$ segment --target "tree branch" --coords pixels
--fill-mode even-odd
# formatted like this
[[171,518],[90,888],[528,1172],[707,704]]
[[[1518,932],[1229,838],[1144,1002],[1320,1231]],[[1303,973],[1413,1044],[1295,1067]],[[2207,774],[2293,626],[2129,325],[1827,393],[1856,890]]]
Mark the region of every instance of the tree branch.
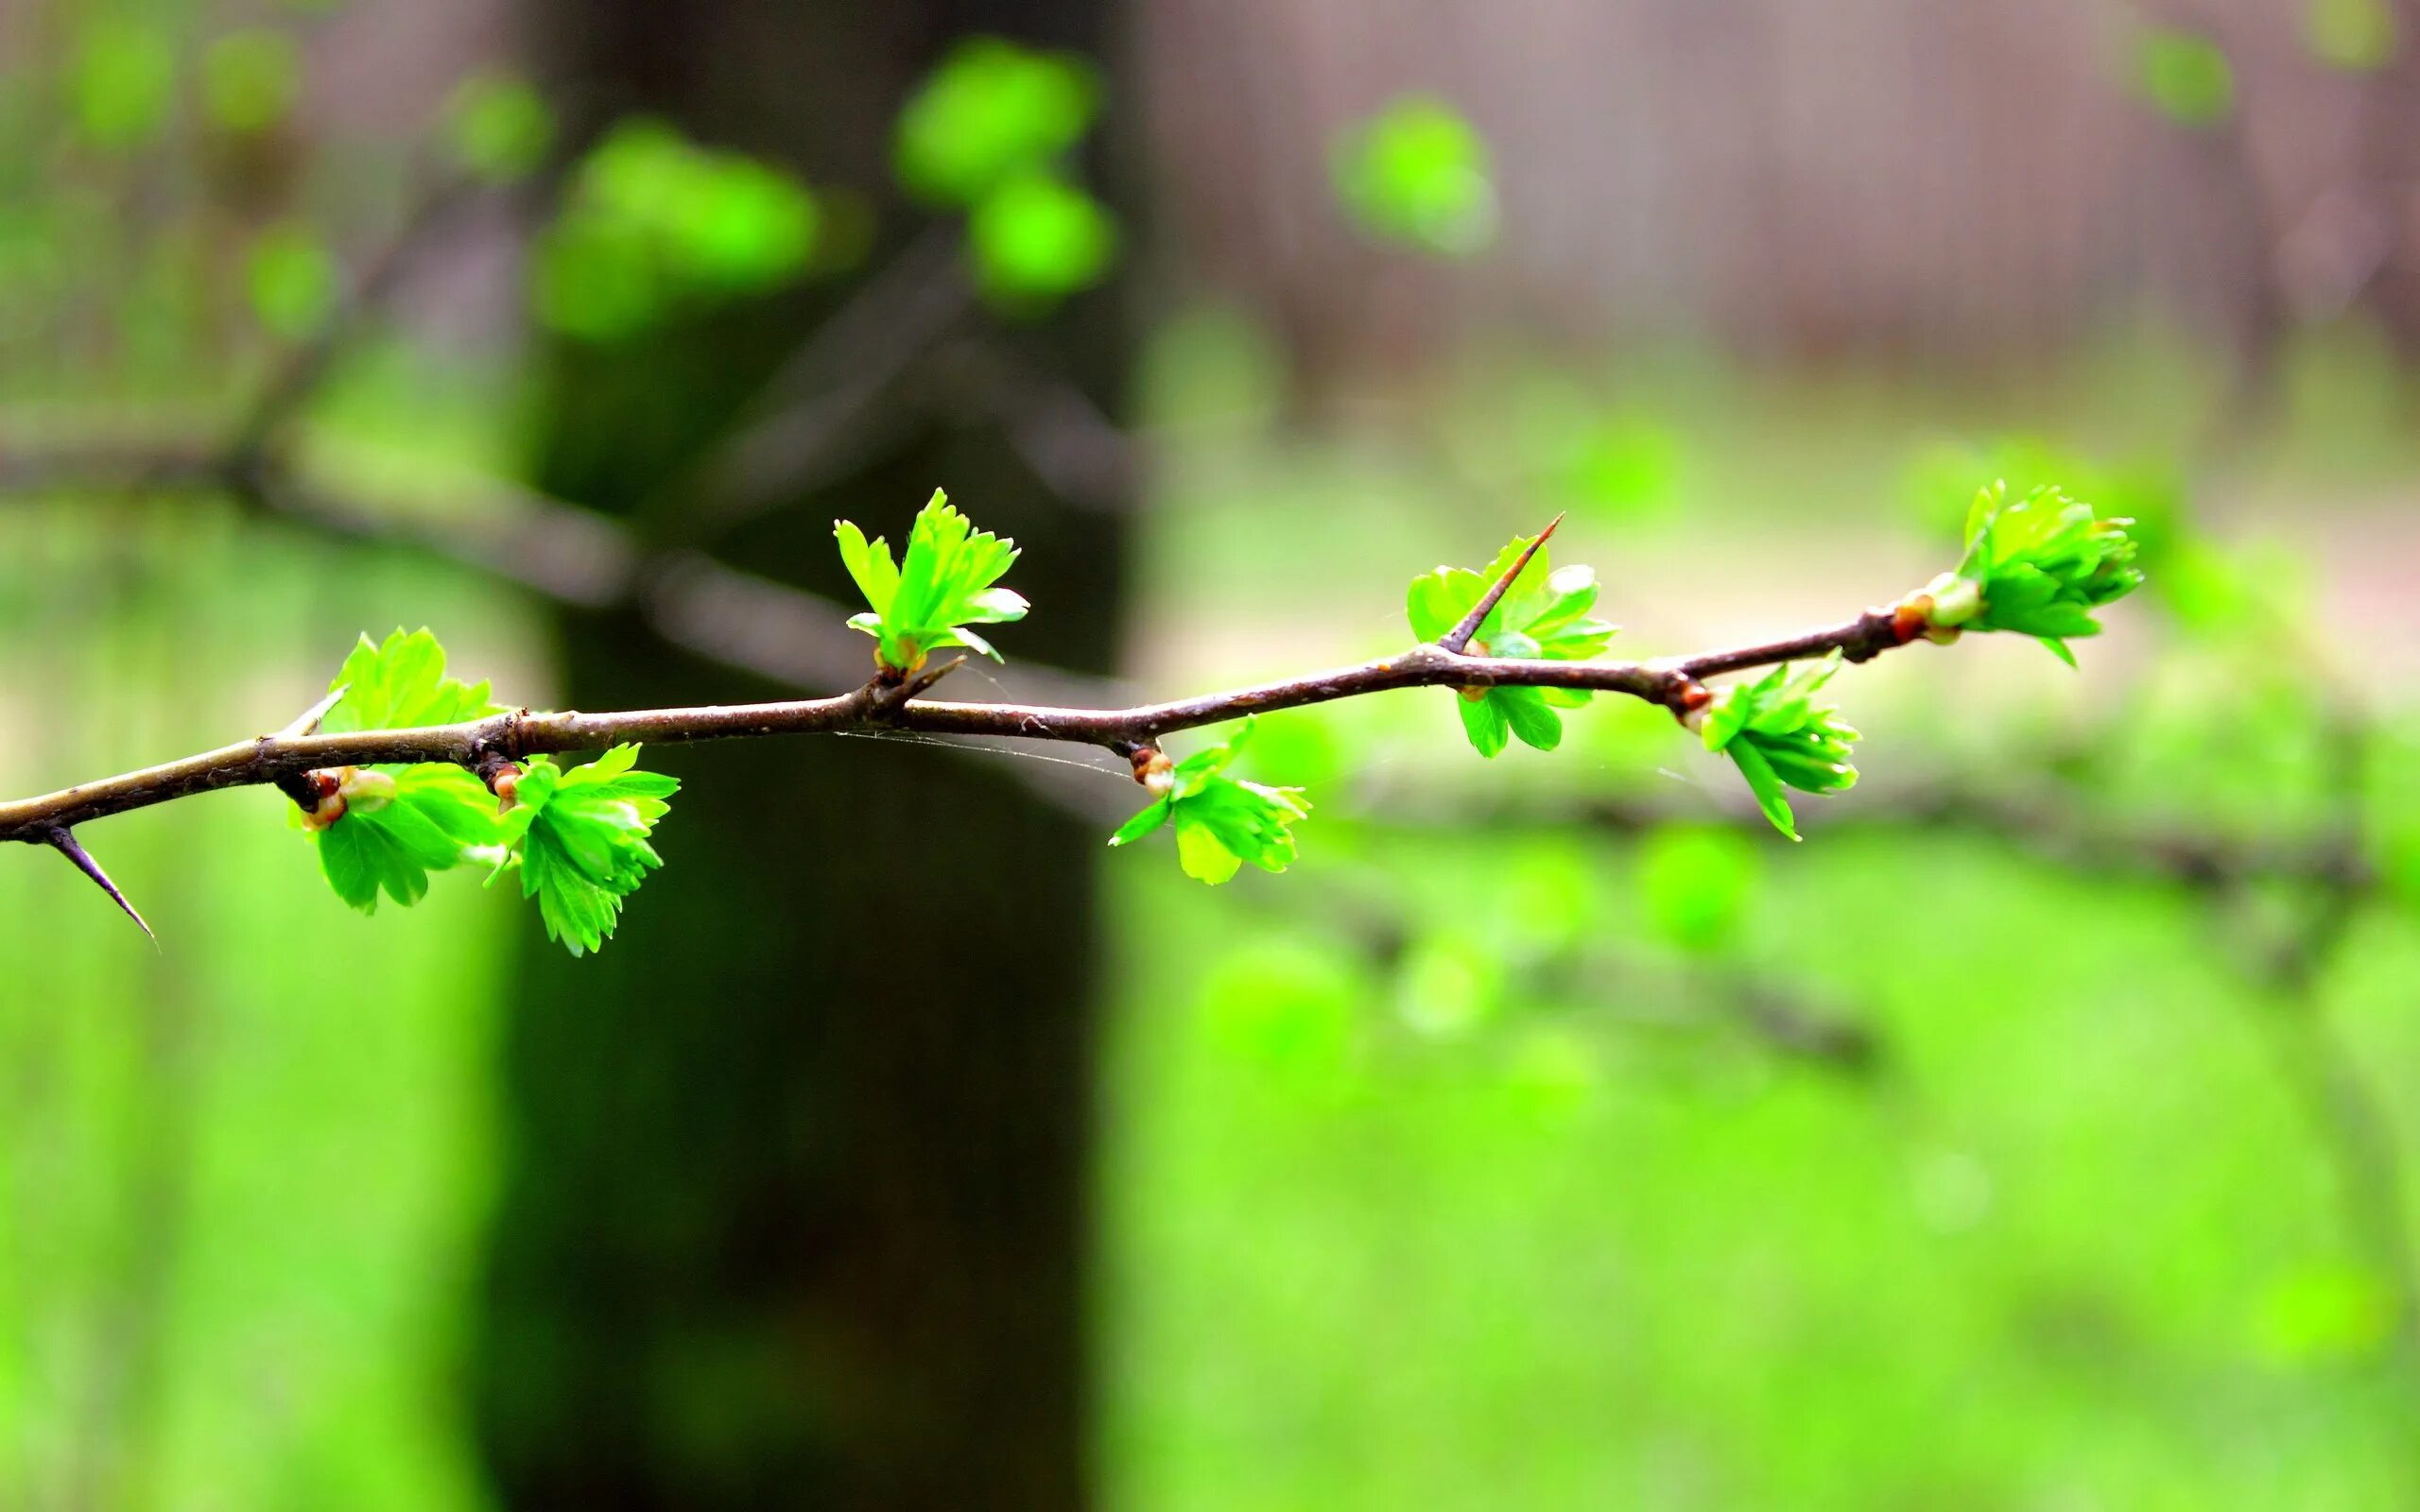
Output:
[[329,734],[272,734],[0,806],[0,841],[44,841],[59,829],[222,788],[280,783],[308,771],[350,765],[443,763],[475,769],[481,759],[596,750],[624,743],[683,743],[807,733],[917,733],[1076,743],[1124,752],[1170,733],[1260,713],[1414,687],[1530,686],[1624,694],[1680,712],[1702,677],[1837,650],[1861,661],[1882,649],[1872,627],[1892,621],[1878,610],[1844,625],[1782,641],[1661,662],[1561,662],[1463,656],[1428,644],[1362,663],[1181,700],[1106,709],[1011,703],[962,703],[904,698],[873,683],[832,698],[607,713],[516,711],[451,725]]

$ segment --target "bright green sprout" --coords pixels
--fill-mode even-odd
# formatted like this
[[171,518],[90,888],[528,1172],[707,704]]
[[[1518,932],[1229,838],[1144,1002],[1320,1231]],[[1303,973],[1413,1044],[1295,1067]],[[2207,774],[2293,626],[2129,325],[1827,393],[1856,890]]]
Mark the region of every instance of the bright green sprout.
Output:
[[544,756],[528,762],[513,788],[513,804],[497,822],[497,841],[505,850],[489,879],[518,864],[524,897],[536,897],[548,937],[564,945],[575,957],[596,951],[614,931],[622,902],[664,861],[648,841],[654,826],[669,810],[666,799],[678,790],[678,781],[666,775],[634,770],[638,746],[615,746],[591,763],[565,770]]
[[[1551,571],[1546,549],[1539,549],[1465,647],[1472,655],[1563,661],[1585,661],[1603,652],[1618,627],[1588,616],[1600,591],[1592,568],[1577,565]],[[1513,687],[1461,689],[1458,706],[1468,739],[1480,755],[1493,758],[1504,749],[1512,734],[1539,750],[1553,750],[1561,741],[1562,722],[1555,709],[1583,707],[1591,698],[1589,691]],[[1510,542],[1483,573],[1442,566],[1412,580],[1406,604],[1410,626],[1420,641],[1434,642],[1454,628],[1535,538],[1524,536]]]
[[1792,842],[1800,839],[1785,790],[1789,786],[1819,795],[1842,791],[1855,784],[1858,773],[1848,761],[1858,731],[1838,720],[1836,709],[1814,699],[1841,663],[1837,651],[1817,665],[1795,670],[1788,665],[1776,667],[1756,682],[1725,687],[1704,712],[1701,732],[1706,750],[1730,754],[1767,818]]
[[427,727],[476,718],[498,712],[488,681],[467,684],[448,675],[446,654],[428,628],[407,633],[399,627],[379,644],[363,635],[329,686],[331,693],[342,688],[342,696],[321,719],[320,729],[327,732]]
[[1173,822],[1181,866],[1187,874],[1214,886],[1232,879],[1247,861],[1270,872],[1282,872],[1297,854],[1291,825],[1308,816],[1310,807],[1300,788],[1269,786],[1225,776],[1225,770],[1249,741],[1254,721],[1248,715],[1228,742],[1204,748],[1147,779],[1159,794],[1153,802],[1120,827],[1108,843],[1113,846],[1128,845]]
[[2131,593],[2143,582],[2130,518],[2099,518],[2092,506],[2072,500],[2055,486],[2038,487],[2014,506],[2007,502],[2005,485],[1996,483],[1979,491],[1967,520],[1965,555],[1958,569],[1927,585],[1927,621],[1936,630],[1999,630],[2033,635],[2072,667],[2076,662],[2065,640],[2097,635],[2101,629],[2091,611]]
[[[324,874],[340,898],[354,908],[373,913],[381,894],[407,907],[426,895],[428,872],[462,865],[471,850],[497,843],[494,801],[475,776],[447,764],[340,768],[328,776],[335,787],[302,824],[315,833]],[[329,687],[342,693],[319,724],[325,732],[427,727],[480,717],[496,711],[487,683],[467,684],[447,675],[445,653],[428,629],[406,633],[399,627],[379,644],[363,635]]]
[[[471,863],[521,870],[524,895],[537,898],[547,933],[578,955],[596,951],[614,931],[622,901],[662,861],[648,840],[679,783],[668,776],[632,770],[638,747],[625,745],[569,771],[540,756],[496,789],[512,795],[504,813],[481,778],[448,763],[343,768],[319,774],[320,805],[300,820],[318,841],[323,869],[338,896],[356,910],[373,912],[382,894],[399,905],[415,904],[428,890],[427,873]],[[326,732],[418,728],[474,720],[497,712],[486,682],[467,684],[447,675],[445,654],[430,632],[396,630],[378,644],[363,637],[330,687],[341,694],[320,721]]]
[[854,522],[836,521],[835,533],[845,566],[873,609],[849,619],[849,627],[877,637],[876,661],[889,675],[904,676],[921,669],[932,650],[962,645],[999,662],[999,652],[968,626],[1022,620],[1030,606],[1021,594],[996,585],[1019,555],[1011,541],[974,529],[967,518],[948,503],[945,492],[937,489],[913,524],[903,560],[895,564],[885,538],[869,541]]

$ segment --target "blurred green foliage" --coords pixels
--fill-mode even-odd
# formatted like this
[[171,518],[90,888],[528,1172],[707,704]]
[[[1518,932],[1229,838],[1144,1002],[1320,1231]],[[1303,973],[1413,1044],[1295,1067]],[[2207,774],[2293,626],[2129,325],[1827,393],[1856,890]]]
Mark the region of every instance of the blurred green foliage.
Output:
[[292,111],[300,92],[302,76],[299,49],[290,34],[267,27],[231,32],[213,41],[203,55],[202,98],[207,118],[220,129],[238,135],[261,132],[281,124]]
[[1357,224],[1375,239],[1446,257],[1466,257],[1486,249],[1497,231],[1496,201],[1488,146],[1476,129],[1449,104],[1428,95],[1400,97],[1340,138],[1333,150],[1333,170],[1339,194]]
[[1639,848],[1636,881],[1650,925],[1659,938],[1689,952],[1708,952],[1729,944],[1737,936],[1760,882],[1760,861],[1755,848],[1737,831],[1704,825],[1676,824],[1656,828]]
[[2232,115],[2235,104],[2234,68],[2217,42],[2197,32],[2172,27],[2156,27],[2146,30],[2136,44],[2136,78],[2144,98],[2172,121],[2188,128],[2208,128],[2226,122]]
[[959,43],[906,104],[899,115],[894,146],[894,170],[908,190],[933,204],[971,210],[1005,185],[1053,165],[1080,141],[1100,110],[1100,82],[1091,64],[1070,54],[1036,51],[997,38],[977,37]]
[[279,337],[289,341],[302,339],[317,329],[339,298],[341,275],[334,254],[315,229],[297,221],[283,221],[266,228],[253,240],[247,262],[247,287],[252,310],[262,326]]
[[2371,72],[2384,67],[2394,60],[2398,43],[2398,26],[2390,0],[2307,0],[2304,38],[2313,56],[2331,66],[2356,72]]
[[93,24],[82,39],[71,81],[74,112],[84,138],[103,149],[122,151],[139,147],[157,138],[167,125],[174,104],[177,72],[174,45],[166,33],[155,26],[128,19],[106,19]]
[[[0,868],[0,1049],[14,1089],[0,1108],[0,1191],[11,1214],[0,1258],[0,1499],[26,1507],[337,1506],[425,1512],[490,1505],[456,1380],[498,1151],[489,1067],[498,1031],[508,909],[471,887],[424,904],[421,935],[347,914],[295,854],[282,799],[265,790],[203,799],[86,832],[124,885],[173,924],[158,949],[60,884],[64,864],[29,852]],[[85,498],[0,509],[0,700],[13,710],[62,687],[83,689],[76,719],[17,724],[0,748],[0,788],[17,792],[285,722],[327,671],[297,660],[298,648],[341,641],[353,614],[413,611],[462,628],[498,658],[522,663],[536,652],[523,610],[473,580],[411,560],[247,526],[233,510],[189,500],[133,515]]]
[[975,206],[969,220],[969,236],[981,290],[996,304],[1013,309],[1044,306],[1100,282],[1115,263],[1118,241],[1116,224],[1103,206],[1085,191],[1048,172],[1021,174],[999,184]]
[[997,38],[978,37],[960,43],[929,75],[899,113],[893,144],[894,173],[913,198],[965,214],[968,249],[978,292],[997,309],[1022,317],[1046,313],[1062,299],[1098,284],[1114,266],[1118,249],[1117,224],[1108,209],[1074,180],[1067,162],[1094,123],[1100,107],[1100,82],[1091,63],[1072,55],[1030,49]]
[[493,183],[513,182],[529,175],[541,165],[553,142],[555,127],[552,112],[532,85],[516,77],[489,75],[469,79],[457,89],[446,109],[445,136],[454,158],[476,180]]
[[[815,198],[793,176],[743,155],[700,147],[662,122],[627,121],[609,130],[578,165],[560,217],[542,238],[535,263],[534,307],[542,321],[562,335],[606,343],[645,332],[680,310],[702,308],[781,286],[802,275],[814,249],[819,220]],[[493,128],[500,136],[530,129],[527,118]],[[500,154],[510,163],[517,149],[507,146]]]

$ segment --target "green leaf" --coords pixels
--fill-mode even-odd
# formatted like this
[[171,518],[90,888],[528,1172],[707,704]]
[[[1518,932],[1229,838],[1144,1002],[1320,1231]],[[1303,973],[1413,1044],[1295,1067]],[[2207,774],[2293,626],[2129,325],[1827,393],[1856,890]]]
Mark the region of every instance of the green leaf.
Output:
[[341,688],[344,694],[323,717],[320,728],[327,732],[426,727],[476,718],[498,712],[487,681],[468,685],[447,675],[445,652],[428,628],[407,633],[399,627],[379,644],[363,635],[330,684],[330,692]]
[[1029,607],[1022,595],[996,584],[1019,555],[1011,541],[978,530],[937,489],[914,521],[903,560],[895,564],[884,538],[869,541],[852,522],[836,521],[834,532],[845,564],[873,609],[849,620],[850,627],[877,637],[877,662],[896,675],[918,671],[932,650],[962,645],[998,662],[1000,654],[969,626],[1022,620]]
[[[402,905],[412,904],[427,892],[427,872],[463,865],[475,850],[492,850],[501,839],[494,800],[476,776],[450,764],[340,768],[343,813],[316,835],[323,870],[341,899],[368,913],[382,894]],[[494,712],[487,683],[466,684],[447,675],[445,652],[427,629],[406,633],[399,627],[379,644],[363,635],[329,686],[343,693],[320,719],[324,732],[418,728],[476,718]]]
[[1123,823],[1108,842],[1113,847],[1121,846],[1148,836],[1170,822],[1174,804],[1170,798],[1163,797]]
[[1464,694],[1457,696],[1457,710],[1471,746],[1483,757],[1492,759],[1506,749],[1511,730],[1510,716],[1503,702],[1493,696],[1494,690],[1488,690],[1476,699]]
[[[1541,548],[1482,622],[1466,648],[1471,655],[1530,660],[1584,661],[1601,654],[1618,628],[1590,615],[1600,591],[1592,568],[1577,564],[1555,570]],[[1512,734],[1538,750],[1552,750],[1559,744],[1563,729],[1555,709],[1582,707],[1591,699],[1588,691],[1477,686],[1457,691],[1458,712],[1473,747],[1488,758],[1500,753]],[[1407,617],[1418,640],[1437,642],[1455,627],[1536,538],[1512,539],[1482,573],[1443,565],[1412,580],[1407,594]]]
[[1100,90],[1094,69],[1074,55],[1032,50],[997,38],[978,37],[960,43],[932,72],[903,109],[897,126],[892,161],[899,180],[911,194],[930,203],[972,207],[1010,179],[1046,166],[1080,140],[1098,112]]
[[1551,751],[1559,745],[1562,733],[1562,721],[1555,712],[1547,706],[1541,691],[1534,688],[1513,687],[1490,690],[1489,703],[1501,708],[1507,717],[1512,732],[1524,743],[1540,751]]
[[1717,695],[1699,728],[1705,748],[1730,755],[1768,819],[1792,841],[1799,838],[1785,790],[1790,786],[1820,795],[1842,791],[1856,783],[1857,774],[1849,760],[1858,731],[1837,718],[1837,710],[1816,698],[1841,663],[1837,652],[1811,667],[1778,666],[1754,683],[1729,686]]
[[401,906],[415,904],[428,890],[427,873],[465,864],[476,850],[493,846],[498,831],[493,799],[477,778],[457,766],[427,765],[372,769],[392,783],[392,792],[374,806],[360,797],[349,801],[345,813],[317,836],[324,874],[342,900],[358,910],[373,913],[381,892]]
[[1167,774],[1164,788],[1151,805],[1123,824],[1110,841],[1114,847],[1132,842],[1170,824],[1174,825],[1181,867],[1187,874],[1213,885],[1231,880],[1246,862],[1271,872],[1283,872],[1297,853],[1291,827],[1310,813],[1301,788],[1269,786],[1226,776],[1226,769],[1251,738],[1254,722],[1248,716],[1229,740],[1188,756]]
[[1461,114],[1439,99],[1415,95],[1399,98],[1340,140],[1333,153],[1333,172],[1340,198],[1354,221],[1373,238],[1447,257],[1464,257],[1482,249],[1493,240],[1498,221],[1487,144]]
[[544,756],[529,762],[518,785],[516,806],[505,814],[498,827],[510,849],[496,871],[518,866],[524,897],[536,898],[548,937],[564,945],[575,956],[596,951],[615,930],[623,902],[663,860],[648,841],[679,783],[669,776],[634,770],[639,747],[618,746],[588,764],[566,769]]
[[1726,748],[1747,783],[1760,810],[1776,830],[1794,842],[1801,841],[1783,784],[1766,759],[1760,747],[1753,740],[1736,741]]

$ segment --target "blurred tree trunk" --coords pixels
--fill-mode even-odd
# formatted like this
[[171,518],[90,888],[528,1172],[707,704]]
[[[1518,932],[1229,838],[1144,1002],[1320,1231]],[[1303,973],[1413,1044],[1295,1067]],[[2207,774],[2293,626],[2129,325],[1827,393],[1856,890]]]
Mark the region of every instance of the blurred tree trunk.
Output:
[[[1099,835],[1040,805],[997,764],[893,744],[827,739],[656,753],[690,784],[658,840],[668,860],[600,957],[578,961],[533,938],[506,1047],[511,1161],[501,1195],[477,1373],[482,1437],[509,1503],[522,1507],[1077,1506],[1086,1502],[1084,1271]],[[632,111],[669,119],[696,137],[794,164],[814,183],[886,191],[889,122],[915,77],[969,29],[1110,57],[1104,0],[784,6],[533,0],[531,53],[593,128]],[[811,330],[917,233],[925,217],[884,199],[875,252],[853,278],[623,347],[551,352],[539,438],[539,481],[674,540],[690,527],[678,482]],[[845,513],[893,538],[935,485],[1028,548],[1011,579],[1040,609],[1000,638],[1012,656],[1100,669],[1112,656],[1119,545],[1113,524],[1055,499],[988,421],[919,419],[840,485],[809,486],[717,547],[738,566],[845,597],[829,525]],[[768,696],[771,692],[666,649],[623,613],[564,621],[568,700],[596,708]],[[1118,394],[1129,352],[1115,296],[1099,291],[1017,341],[1102,404]]]

